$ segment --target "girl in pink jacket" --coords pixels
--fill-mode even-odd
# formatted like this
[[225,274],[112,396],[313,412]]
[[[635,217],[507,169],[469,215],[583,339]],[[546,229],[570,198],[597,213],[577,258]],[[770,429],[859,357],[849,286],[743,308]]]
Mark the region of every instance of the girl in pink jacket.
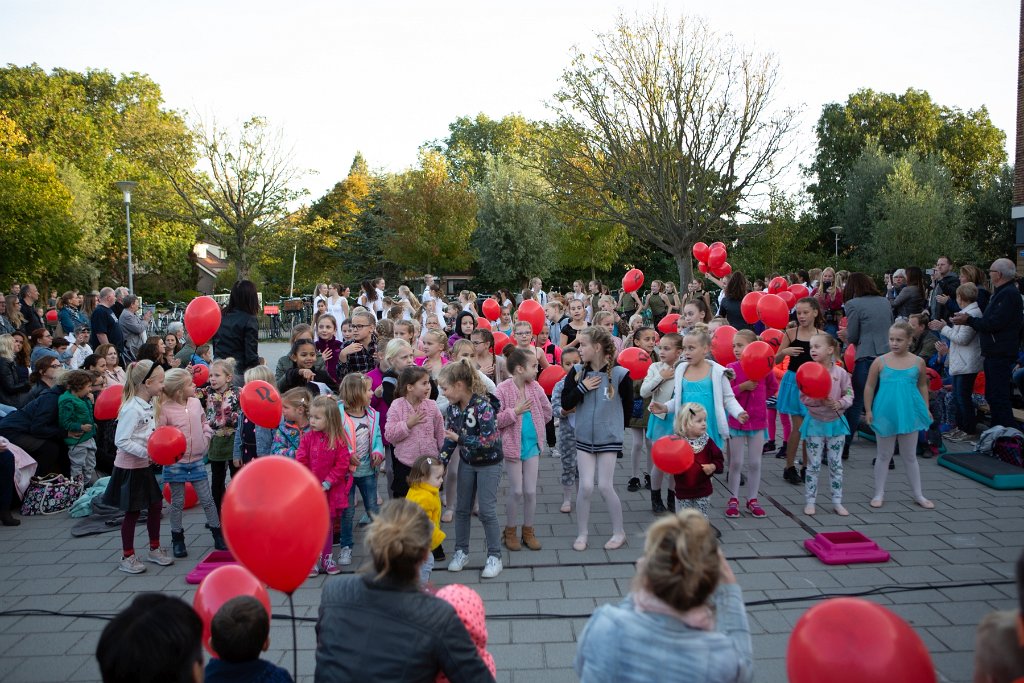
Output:
[[536,379],[539,365],[537,357],[533,352],[517,348],[507,358],[507,367],[512,377],[497,386],[495,393],[500,402],[497,423],[503,451],[506,471],[509,481],[506,503],[507,526],[504,531],[503,543],[510,550],[516,551],[522,549],[517,531],[518,507],[524,509],[522,543],[532,550],[540,550],[542,546],[536,538],[533,523],[535,512],[540,453],[546,437],[546,424],[552,417],[551,403]]
[[352,474],[359,464],[353,443],[348,442],[342,423],[342,416],[336,400],[330,396],[319,396],[313,400],[310,410],[309,421],[310,431],[302,435],[295,459],[310,469],[316,478],[320,480],[328,502],[329,522],[324,548],[320,560],[315,563],[310,573],[311,578],[322,572],[332,575],[338,574],[341,570],[334,561],[332,553],[333,531],[335,524],[348,504],[348,496],[352,481]]
[[436,403],[429,398],[432,389],[431,376],[427,369],[413,365],[403,369],[399,375],[395,399],[389,409],[389,419],[385,427],[385,437],[392,445],[394,478],[392,484],[392,493],[395,498],[404,498],[409,490],[408,478],[413,464],[420,456],[438,457],[445,438],[443,417]]
[[730,415],[728,419],[730,434],[728,464],[728,484],[730,496],[725,513],[726,517],[740,517],[738,496],[741,485],[741,472],[746,461],[747,467],[748,494],[746,508],[754,518],[763,518],[767,514],[757,500],[761,476],[761,459],[769,425],[767,398],[775,395],[778,388],[778,381],[772,371],[758,382],[748,378],[739,361],[744,349],[757,338],[751,330],[739,330],[734,337],[733,348],[737,360],[727,366],[735,373],[730,382],[736,398],[748,415],[748,420],[744,425]]

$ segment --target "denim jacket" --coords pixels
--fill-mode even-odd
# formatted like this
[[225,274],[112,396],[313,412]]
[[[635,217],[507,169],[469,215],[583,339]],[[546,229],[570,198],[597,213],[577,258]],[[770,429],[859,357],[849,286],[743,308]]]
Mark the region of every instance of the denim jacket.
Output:
[[717,622],[715,631],[698,630],[669,615],[639,612],[630,595],[617,605],[608,604],[597,607],[580,637],[574,669],[583,683],[642,683],[676,677],[681,672],[687,672],[687,680],[693,683],[748,683],[753,680],[752,648],[748,622],[740,587],[735,584],[720,584],[714,594]]

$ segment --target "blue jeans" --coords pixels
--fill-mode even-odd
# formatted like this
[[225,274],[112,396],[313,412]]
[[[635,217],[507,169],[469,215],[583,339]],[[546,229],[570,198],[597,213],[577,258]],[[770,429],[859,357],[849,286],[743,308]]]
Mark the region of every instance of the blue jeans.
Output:
[[1012,404],[1011,379],[1014,358],[1008,357],[984,357],[983,366],[986,377],[986,399],[990,406],[991,425],[1018,428],[1018,426],[1013,414]]
[[952,385],[954,400],[956,420],[956,427],[969,434],[973,434],[976,427],[976,413],[972,398],[973,388],[977,374],[952,375]]
[[871,365],[876,357],[866,357],[856,360],[852,377],[854,396],[853,402],[846,415],[850,429],[850,434],[846,436],[846,444],[850,445],[857,432],[860,421],[864,411],[864,392]]
[[363,500],[365,510],[371,518],[379,512],[379,508],[377,504],[377,480],[376,473],[360,477],[354,477],[352,486],[349,493],[348,506],[342,511],[339,546],[352,548],[354,542],[353,533],[353,521],[355,510],[355,494],[357,487]]
[[457,480],[458,495],[455,516],[456,549],[469,553],[470,545],[470,527],[471,515],[474,499],[479,502],[479,519],[484,528],[488,556],[501,557],[501,538],[496,508],[498,487],[503,469],[501,462],[489,465],[471,465],[462,460],[459,465]]

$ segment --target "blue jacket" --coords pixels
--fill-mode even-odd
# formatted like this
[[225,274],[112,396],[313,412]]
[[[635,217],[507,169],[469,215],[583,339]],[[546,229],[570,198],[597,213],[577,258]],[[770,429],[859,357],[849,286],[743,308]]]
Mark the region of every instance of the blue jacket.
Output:
[[[269,429],[255,425],[256,455],[271,455],[274,436],[276,429]],[[233,460],[243,460],[242,451],[243,424],[247,419],[241,411],[239,410],[234,437],[233,456]]]
[[65,336],[74,334],[74,329],[76,325],[90,325],[90,319],[78,309],[69,306],[65,306],[58,311],[58,319]]
[[57,384],[44,390],[34,399],[22,408],[7,415],[0,422],[0,435],[10,438],[20,435],[29,435],[44,439],[63,439],[69,434],[60,427],[58,401],[60,396],[65,390],[62,385]]
[[1024,314],[1024,304],[1015,283],[1011,281],[999,286],[992,295],[983,315],[979,318],[971,317],[965,323],[977,331],[980,342],[982,356],[989,357],[1017,358],[1020,344],[1019,336]]
[[259,659],[247,662],[225,662],[216,658],[211,658],[205,668],[205,682],[210,683],[293,683],[292,677],[288,671],[267,661]]

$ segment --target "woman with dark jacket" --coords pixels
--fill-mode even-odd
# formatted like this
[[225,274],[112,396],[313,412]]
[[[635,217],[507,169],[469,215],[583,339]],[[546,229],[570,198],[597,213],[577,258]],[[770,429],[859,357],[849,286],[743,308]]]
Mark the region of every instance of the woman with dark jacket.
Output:
[[81,433],[71,433],[62,429],[59,425],[58,412],[58,398],[64,391],[64,387],[58,383],[41,393],[37,398],[31,401],[22,408],[0,419],[0,435],[29,453],[38,462],[37,475],[42,476],[53,473],[68,474],[69,464],[64,438],[71,436],[79,437]]
[[233,358],[235,362],[235,384],[241,387],[245,371],[259,364],[258,345],[259,328],[257,317],[259,310],[258,298],[255,284],[248,280],[239,280],[232,288],[227,305],[223,312],[221,324],[213,339],[215,359]]
[[373,571],[362,575],[338,577],[324,584],[317,626],[315,681],[402,681],[406,683],[432,683],[441,672],[453,683],[492,682],[494,677],[482,660],[477,648],[455,610],[448,602],[422,591],[419,585],[420,567],[431,554],[431,522],[421,507],[406,499],[394,499],[385,504],[369,526],[365,541],[373,562]]
[[728,280],[724,288],[724,296],[720,303],[719,315],[727,318],[728,324],[738,330],[745,329],[753,329],[752,325],[746,322],[742,316],[741,309],[741,302],[748,292],[748,285],[745,277],[741,271],[734,271],[728,276]]
[[14,339],[10,334],[2,334],[0,338],[0,404],[19,409],[29,401],[28,395],[31,385],[19,372],[15,358]]

